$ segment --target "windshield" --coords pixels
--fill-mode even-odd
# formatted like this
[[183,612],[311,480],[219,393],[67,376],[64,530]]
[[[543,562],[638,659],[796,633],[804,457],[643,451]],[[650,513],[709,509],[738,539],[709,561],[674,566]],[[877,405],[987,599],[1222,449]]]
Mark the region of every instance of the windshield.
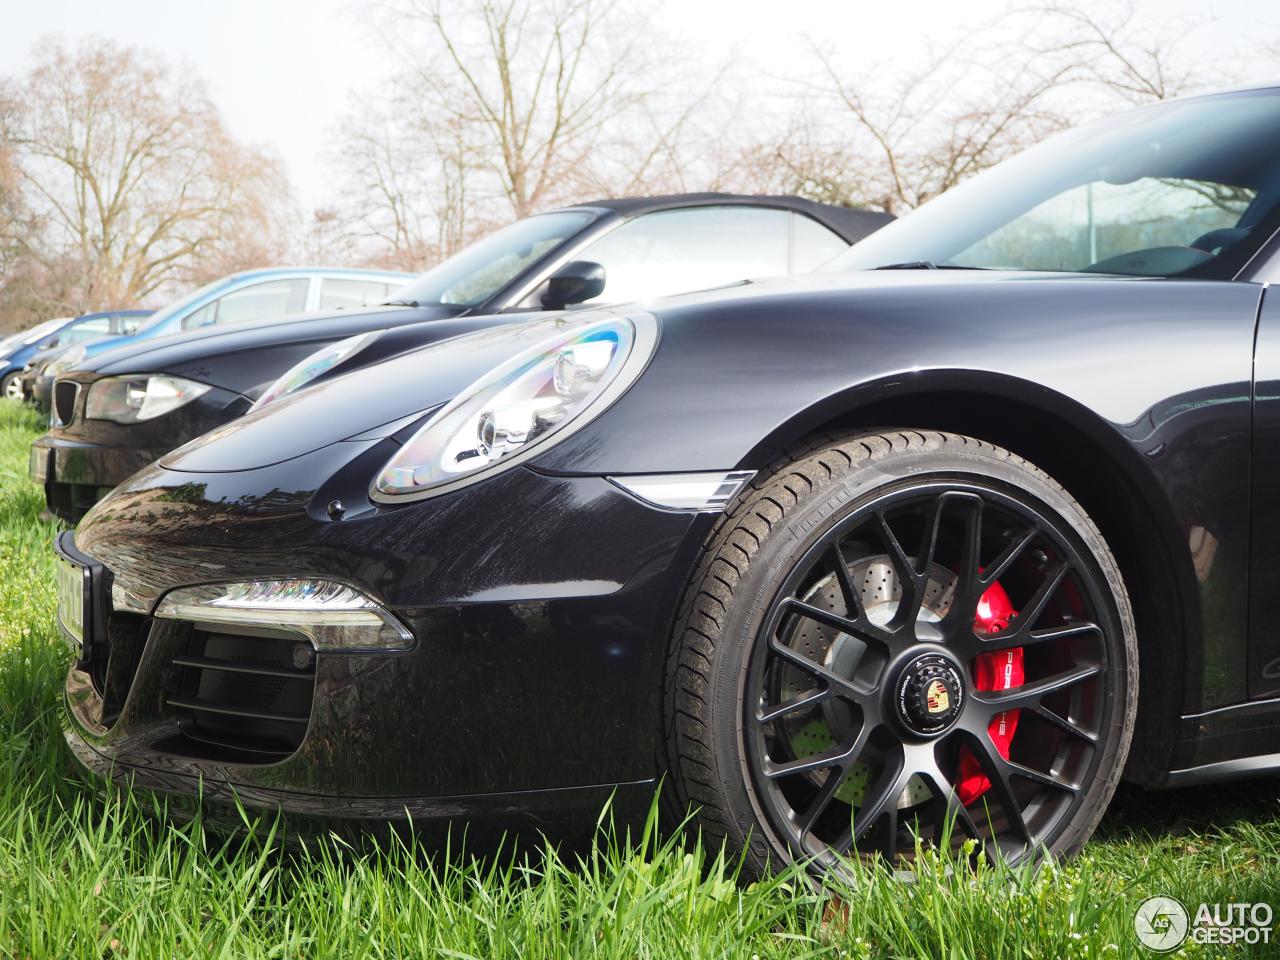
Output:
[[1173,102],[1133,111],[1062,134],[980,175],[871,235],[822,269],[851,270],[893,266],[1104,273],[1137,276],[1233,277],[1277,226],[1280,203],[1280,90],[1265,90]]
[[7,336],[0,340],[0,351],[14,349],[35,343],[54,331],[69,323],[71,318],[62,317],[46,321],[29,330],[21,331]]
[[159,310],[139,325],[134,329],[133,333],[143,333],[153,331],[174,317],[186,311],[189,307],[203,299],[228,283],[228,278],[220,278],[201,287],[186,296]]
[[581,230],[594,216],[585,212],[556,212],[529,217],[509,225],[460,251],[399,291],[393,302],[416,305],[429,304],[474,306],[487,300],[525,270]]

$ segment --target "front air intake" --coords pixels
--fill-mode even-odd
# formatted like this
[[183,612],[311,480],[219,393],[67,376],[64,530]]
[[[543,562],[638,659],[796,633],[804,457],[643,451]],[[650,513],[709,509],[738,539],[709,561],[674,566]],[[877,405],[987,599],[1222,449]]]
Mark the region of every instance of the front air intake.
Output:
[[180,729],[187,738],[203,745],[240,755],[233,758],[246,763],[275,762],[295,752],[302,743],[310,719],[315,679],[315,652],[308,641],[295,637],[244,636],[194,630],[185,653],[173,659],[178,670],[177,694],[166,701],[178,712]]

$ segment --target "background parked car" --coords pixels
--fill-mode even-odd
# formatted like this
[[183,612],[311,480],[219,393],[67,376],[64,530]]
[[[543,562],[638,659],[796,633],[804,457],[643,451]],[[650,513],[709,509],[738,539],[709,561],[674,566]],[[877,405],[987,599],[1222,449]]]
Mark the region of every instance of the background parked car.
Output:
[[65,317],[51,320],[32,329],[11,336],[0,342],[0,396],[20,400],[24,397],[20,378],[26,365],[36,354],[46,350],[133,332],[153,310],[125,310],[96,312],[76,317]]
[[[506,314],[525,320],[541,309],[632,300],[725,284],[748,277],[810,271],[893,218],[888,215],[820,204],[798,198],[699,194],[597,201],[519,220],[455,255],[400,291],[392,306],[289,319],[244,330],[210,330],[106,352],[59,376],[54,392],[55,424],[32,448],[30,475],[45,486],[49,511],[74,521],[105,492],[166,452],[245,413],[282,374],[294,389],[358,354],[362,362],[493,324],[485,315]],[[328,346],[330,352],[315,359],[310,355]],[[164,393],[164,402],[146,399]],[[369,335],[394,327],[381,337]]]
[[23,375],[23,393],[45,412],[49,412],[53,378],[89,358],[109,349],[210,326],[246,323],[312,310],[337,310],[382,302],[416,275],[398,272],[331,268],[270,268],[240,272],[211,282],[156,313],[151,320],[127,334],[69,346],[41,358],[33,358],[32,369]]

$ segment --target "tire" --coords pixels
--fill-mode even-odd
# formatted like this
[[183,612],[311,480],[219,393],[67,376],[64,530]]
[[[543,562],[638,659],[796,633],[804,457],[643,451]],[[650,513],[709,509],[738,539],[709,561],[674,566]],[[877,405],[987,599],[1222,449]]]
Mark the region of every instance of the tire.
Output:
[[1118,783],[1133,731],[1137,702],[1137,645],[1131,607],[1118,567],[1097,527],[1062,486],[1025,460],[981,440],[945,433],[908,430],[820,439],[781,457],[740,493],[710,535],[678,609],[667,661],[664,709],[667,782],[681,810],[694,810],[693,826],[739,855],[752,876],[801,858],[819,875],[853,856],[908,862],[916,841],[1011,862],[1071,855],[1092,835]]
[[24,398],[21,383],[21,371],[15,371],[5,376],[0,382],[0,398],[22,401]]

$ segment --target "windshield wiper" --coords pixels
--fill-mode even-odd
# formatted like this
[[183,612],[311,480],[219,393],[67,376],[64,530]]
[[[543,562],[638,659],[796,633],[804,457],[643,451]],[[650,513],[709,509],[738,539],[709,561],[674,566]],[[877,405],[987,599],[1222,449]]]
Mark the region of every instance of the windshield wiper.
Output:
[[400,299],[385,301],[382,305],[397,306],[402,306],[414,308],[420,307],[422,304],[415,300],[407,300]]
[[935,263],[925,260],[916,260],[886,264],[875,267],[874,270],[935,270],[939,269]]
[[925,260],[918,260],[887,264],[872,268],[876,270],[961,270],[978,271],[992,269],[986,267],[952,264],[947,263],[939,264]]

